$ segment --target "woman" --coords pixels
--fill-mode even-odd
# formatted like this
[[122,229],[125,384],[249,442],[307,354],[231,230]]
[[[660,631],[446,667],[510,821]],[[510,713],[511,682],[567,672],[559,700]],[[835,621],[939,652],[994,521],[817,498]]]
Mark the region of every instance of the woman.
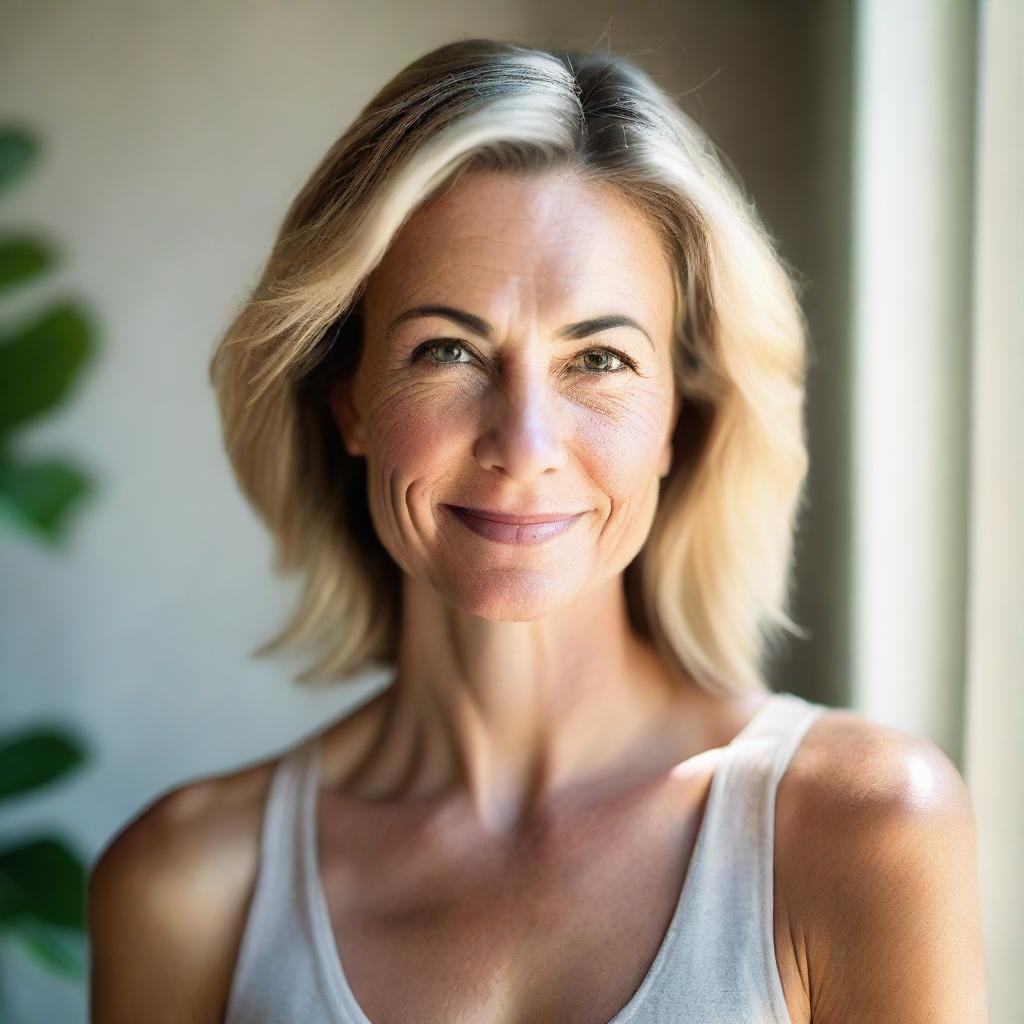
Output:
[[211,365],[236,478],[279,542],[279,567],[307,574],[296,618],[260,652],[315,643],[319,659],[300,679],[347,677],[375,660],[395,667],[393,684],[358,710],[247,770],[185,784],[159,798],[112,842],[91,874],[92,1006],[95,1024],[129,1020],[389,1024],[443,1021],[587,1024],[984,1021],[983,976],[971,806],[957,770],[934,744],[765,686],[761,666],[771,636],[795,627],[785,612],[793,531],[807,466],[802,423],[805,334],[792,279],[750,203],[719,165],[710,141],[643,73],[622,59],[472,39],[430,52],[389,82],[327,155],[292,205],[258,287],[220,343]]

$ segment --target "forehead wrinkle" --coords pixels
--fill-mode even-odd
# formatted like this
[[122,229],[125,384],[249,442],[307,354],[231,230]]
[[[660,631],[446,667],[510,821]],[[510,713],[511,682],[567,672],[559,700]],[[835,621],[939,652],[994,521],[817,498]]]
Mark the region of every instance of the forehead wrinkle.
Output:
[[[612,282],[605,282],[586,267],[573,271],[542,266],[536,269],[512,269],[491,264],[481,260],[436,267],[433,273],[409,292],[394,288],[391,293],[397,296],[391,306],[431,305],[466,306],[465,302],[452,299],[437,299],[438,295],[457,296],[469,290],[494,296],[503,301],[507,299],[522,299],[527,292],[533,293],[534,305],[549,304],[558,307],[570,303],[592,291],[600,292],[602,296],[618,294],[632,300],[642,289],[644,279],[638,276],[635,281],[630,274],[624,280],[617,274]],[[490,277],[467,284],[462,273],[469,269],[488,272]],[[575,295],[566,286],[566,282],[581,282]],[[615,260],[616,265],[631,267],[631,263]],[[490,319],[485,313],[477,313],[485,319]]]
[[[501,217],[491,222],[499,226],[523,224],[529,232],[543,218],[531,216],[534,210],[550,215],[543,225],[570,223],[580,231],[570,231],[571,241],[562,238],[505,240],[471,223],[482,214],[479,208],[449,210],[441,226],[424,217],[392,252],[391,274],[398,272],[393,287],[389,281],[385,292],[392,298],[391,313],[416,305],[447,305],[462,308],[492,323],[497,332],[505,321],[521,316],[529,300],[535,317],[550,305],[553,319],[558,317],[554,310],[588,301],[594,291],[601,293],[595,308],[574,308],[558,320],[558,324],[605,314],[614,308],[654,327],[661,318],[661,304],[651,288],[651,275],[641,273],[647,262],[637,259],[634,251],[643,238],[635,232],[647,224],[627,204],[615,203],[631,222],[621,230],[622,244],[590,245],[608,237],[581,225],[578,203],[571,207],[557,200],[535,203],[528,194],[529,209],[525,216]],[[529,258],[528,266],[509,267],[501,254],[511,249]],[[608,295],[621,295],[627,300],[622,311],[618,302],[608,302]],[[465,235],[457,231],[462,225],[468,229]],[[456,213],[453,231],[451,213]]]
[[[482,231],[477,223],[482,211],[475,208],[451,210],[438,226],[429,220],[407,225],[397,248],[401,250],[425,247],[432,257],[434,252],[462,248],[479,251],[478,243],[505,251],[513,247],[530,255],[538,254],[543,262],[545,250],[550,251],[556,263],[560,253],[578,254],[585,262],[594,260],[594,238],[608,238],[607,230],[597,231],[574,205],[563,216],[511,217],[496,217],[488,211],[488,230]],[[628,266],[635,262],[619,255],[622,251],[632,248],[642,234],[645,238],[651,234],[651,227],[626,204],[616,203],[621,218],[614,233],[621,243],[609,245],[601,257]],[[571,225],[569,233],[558,231],[552,238],[550,229],[563,224]],[[601,208],[599,220],[604,223],[607,210]],[[469,222],[464,233],[459,230],[460,222]],[[511,226],[513,231],[501,231],[503,226]],[[419,260],[426,259],[426,254],[420,253]],[[454,228],[451,223],[453,217],[456,221]]]

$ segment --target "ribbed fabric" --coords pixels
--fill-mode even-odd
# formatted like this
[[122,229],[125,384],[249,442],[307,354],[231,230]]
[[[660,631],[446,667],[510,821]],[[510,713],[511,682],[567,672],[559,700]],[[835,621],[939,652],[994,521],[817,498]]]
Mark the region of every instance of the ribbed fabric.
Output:
[[[786,692],[773,694],[735,738],[718,753],[697,838],[675,910],[662,944],[639,988],[608,1024],[791,1024],[776,964],[773,917],[773,873],[775,798],[778,783],[807,729],[827,707]],[[338,958],[316,860],[315,803],[318,791],[319,738],[312,734],[286,752],[273,773],[263,815],[259,868],[235,970],[224,1024],[371,1024],[354,997]]]

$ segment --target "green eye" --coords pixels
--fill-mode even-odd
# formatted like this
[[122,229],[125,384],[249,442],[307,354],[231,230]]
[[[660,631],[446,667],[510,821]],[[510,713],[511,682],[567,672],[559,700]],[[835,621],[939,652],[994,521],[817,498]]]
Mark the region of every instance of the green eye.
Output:
[[[430,351],[444,351],[446,348],[449,352],[453,349],[459,351],[463,351],[463,347],[458,342],[452,341],[439,341],[430,346]],[[436,360],[443,363],[459,362],[462,360],[454,359],[441,359]]]
[[430,353],[432,362],[442,365],[449,365],[456,364],[465,360],[438,358],[433,355],[434,352],[455,349],[464,352],[465,346],[456,339],[440,339],[427,342],[417,347],[410,360],[414,363],[424,355]]
[[[600,355],[604,357],[606,361],[610,359],[623,363],[622,359],[609,350],[605,349],[593,349],[583,353],[584,356],[591,355]],[[606,366],[592,367],[593,372],[620,372],[620,368],[614,368],[610,369]]]
[[[630,357],[615,349],[603,347],[586,350],[581,355],[582,357],[593,356],[603,357],[603,365],[583,369],[581,373],[599,375],[610,375],[627,371],[637,371],[636,363]],[[610,365],[615,362],[619,365]]]

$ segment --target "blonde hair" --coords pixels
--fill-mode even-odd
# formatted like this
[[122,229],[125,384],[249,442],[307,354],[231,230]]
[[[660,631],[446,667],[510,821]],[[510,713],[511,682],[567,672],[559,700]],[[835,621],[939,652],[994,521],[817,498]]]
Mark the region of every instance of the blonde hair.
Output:
[[402,573],[375,534],[368,508],[364,461],[347,454],[326,400],[330,379],[355,371],[362,342],[362,298],[367,278],[408,216],[476,169],[527,175],[561,167],[616,186],[653,219],[677,269],[673,369],[682,400],[670,473],[662,480],[656,517],[643,549],[623,572],[630,622],[670,666],[718,696],[766,689],[761,663],[782,630],[802,634],[787,612],[794,534],[808,462],[804,431],[805,323],[797,297],[798,283],[739,183],[728,175],[712,141],[644,71],[608,53],[537,49],[505,41],[470,38],[442,46],[415,60],[383,87],[323,158],[288,209],[265,268],[251,295],[218,343],[210,364],[227,450],[238,484],[276,540],[275,571],[305,573],[303,594],[291,621],[252,655],[312,646],[319,656],[297,682],[349,678],[373,662],[396,663]]

